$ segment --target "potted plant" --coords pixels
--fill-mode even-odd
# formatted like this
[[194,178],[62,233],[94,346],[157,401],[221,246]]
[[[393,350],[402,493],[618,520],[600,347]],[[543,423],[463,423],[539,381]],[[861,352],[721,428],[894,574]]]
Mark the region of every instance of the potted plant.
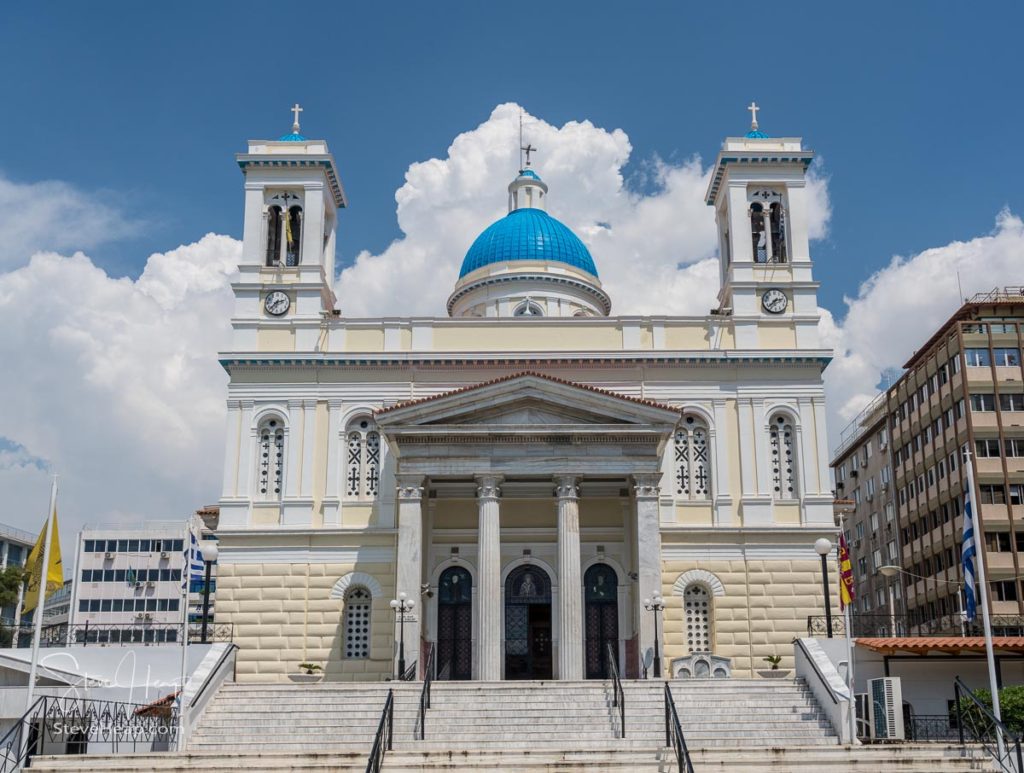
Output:
[[290,674],[289,677],[292,681],[302,683],[315,683],[320,681],[323,677],[323,669],[319,664],[308,663],[300,663],[298,666],[302,673]]
[[782,655],[773,654],[762,659],[770,665],[770,669],[760,670],[757,673],[764,678],[784,678],[790,674],[788,670],[784,671],[779,669],[779,665],[782,659]]

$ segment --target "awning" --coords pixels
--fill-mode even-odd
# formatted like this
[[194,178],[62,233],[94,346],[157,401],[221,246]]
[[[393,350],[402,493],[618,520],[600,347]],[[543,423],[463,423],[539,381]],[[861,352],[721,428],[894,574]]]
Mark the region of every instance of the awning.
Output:
[[[985,652],[985,641],[983,637],[886,637],[884,638],[858,638],[854,640],[857,645],[885,654],[906,653],[926,655],[930,652],[957,654],[963,652]],[[1024,637],[993,637],[993,649],[1005,653],[1024,653]]]

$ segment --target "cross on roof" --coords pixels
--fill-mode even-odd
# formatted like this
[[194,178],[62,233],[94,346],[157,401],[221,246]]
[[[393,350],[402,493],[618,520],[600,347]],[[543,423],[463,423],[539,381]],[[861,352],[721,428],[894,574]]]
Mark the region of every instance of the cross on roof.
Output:
[[290,111],[294,114],[293,127],[293,132],[298,133],[300,129],[299,114],[304,111],[297,102]]
[[525,152],[526,156],[526,167],[529,167],[531,163],[530,160],[530,154],[537,151],[537,148],[528,143],[526,146],[522,146],[521,149]]
[[756,102],[752,102],[747,108],[751,113],[752,117],[751,130],[758,130],[757,113],[760,108],[756,104]]

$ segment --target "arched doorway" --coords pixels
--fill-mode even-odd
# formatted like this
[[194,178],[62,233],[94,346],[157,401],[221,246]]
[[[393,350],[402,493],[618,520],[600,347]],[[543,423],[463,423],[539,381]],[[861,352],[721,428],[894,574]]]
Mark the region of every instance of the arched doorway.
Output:
[[517,568],[508,575],[505,585],[505,679],[551,679],[553,674],[552,667],[551,616],[551,579],[545,571],[534,565],[526,565]]
[[467,680],[472,678],[472,578],[464,567],[450,567],[441,574],[438,589],[438,615],[437,678],[444,680]]
[[586,678],[610,678],[607,651],[610,644],[618,666],[618,595],[617,590],[618,580],[616,572],[608,565],[599,563],[589,567],[584,576]]

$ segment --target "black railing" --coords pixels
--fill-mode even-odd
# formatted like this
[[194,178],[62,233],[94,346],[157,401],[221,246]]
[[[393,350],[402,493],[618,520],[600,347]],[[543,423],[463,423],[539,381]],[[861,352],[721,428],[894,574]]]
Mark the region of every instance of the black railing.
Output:
[[138,704],[98,700],[41,696],[0,741],[0,773],[12,773],[26,767],[35,754],[84,754],[88,752],[130,753],[168,751],[176,747],[178,710],[171,701],[149,704]]
[[418,665],[417,661],[413,661],[399,677],[399,681],[415,681],[416,679],[418,669]]
[[1021,773],[1024,769],[1024,760],[1022,756],[1021,741],[999,720],[993,714],[988,706],[957,676],[954,684],[959,742],[963,747],[968,739],[981,745],[1005,773]]
[[676,757],[679,773],[695,773],[681,726],[673,697],[667,680],[664,686],[664,698],[666,745],[673,749]]
[[[852,614],[850,622],[850,631],[853,637],[868,638],[912,637],[955,637],[964,636],[979,637],[984,635],[980,620],[967,622],[959,613],[931,616],[912,612],[893,616],[885,614]],[[994,636],[1024,636],[1024,616],[1010,615],[996,615],[991,618]],[[807,632],[809,636],[826,636],[828,628],[826,616],[807,616]],[[835,636],[846,636],[845,620],[840,616],[832,616],[832,628]]]
[[912,714],[909,718],[908,723],[905,728],[907,740],[917,742],[957,742],[959,738],[959,730],[954,725],[949,715],[930,715]]
[[619,718],[620,722],[619,729],[619,738],[625,738],[626,733],[625,726],[625,701],[624,694],[618,670],[616,654],[611,642],[608,641],[606,653],[608,661],[608,670],[612,677],[613,689],[613,707],[618,708]]
[[366,769],[366,773],[379,773],[383,763],[385,752],[392,750],[394,691],[389,689]]
[[[123,645],[180,644],[182,637],[182,624],[106,623],[86,623],[71,626],[67,624],[45,625],[41,629],[40,647],[54,647],[100,645]],[[16,647],[31,648],[35,628],[30,624],[17,626],[4,626],[2,639],[10,644],[16,642]],[[233,623],[208,623],[207,630],[207,643],[233,641]],[[189,643],[202,643],[202,623],[188,623]]]
[[417,727],[419,740],[425,740],[425,729],[426,711],[431,707],[431,689],[433,677],[435,650],[435,644],[431,642],[428,652],[422,688],[420,698],[419,711]]

